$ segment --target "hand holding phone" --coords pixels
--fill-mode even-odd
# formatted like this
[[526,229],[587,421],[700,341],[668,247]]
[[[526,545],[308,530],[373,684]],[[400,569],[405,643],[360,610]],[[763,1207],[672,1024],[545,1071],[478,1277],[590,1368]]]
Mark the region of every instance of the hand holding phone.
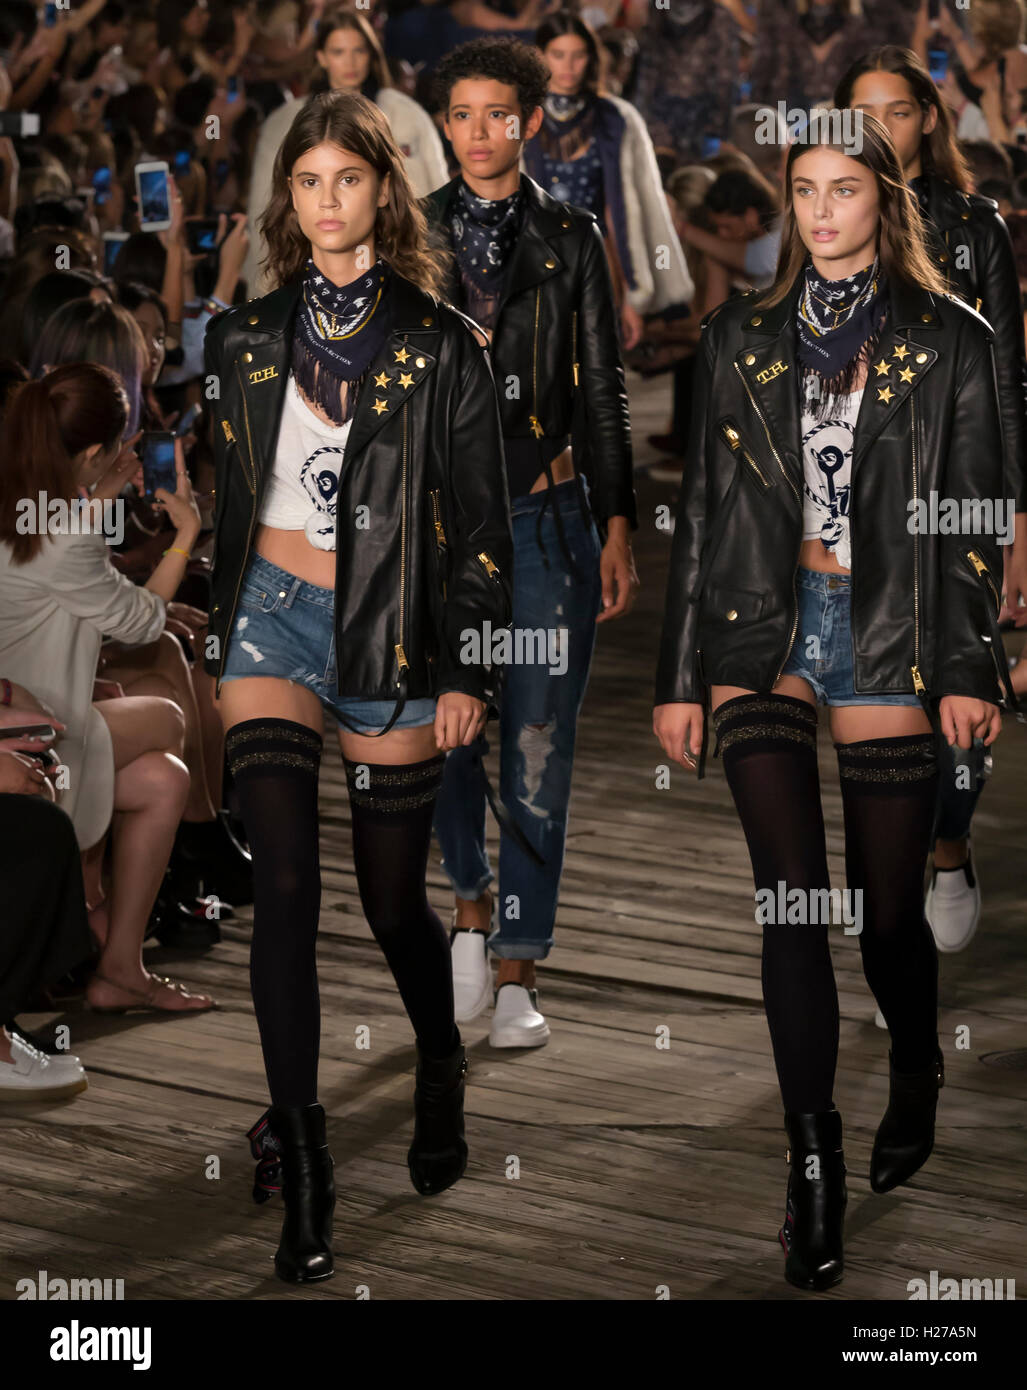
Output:
[[202,521],[185,465],[184,449],[181,439],[173,439],[173,445],[177,486],[172,490],[163,486],[155,487],[156,504],[164,509],[178,532],[186,532],[190,537],[190,544],[200,532]]
[[144,231],[168,230],[172,222],[172,190],[167,162],[161,161],[146,161],[135,164],[135,171],[140,227]]
[[141,447],[144,488],[144,496],[153,501],[161,488],[173,493],[177,485],[175,454],[175,436],[169,431],[148,431],[143,434]]

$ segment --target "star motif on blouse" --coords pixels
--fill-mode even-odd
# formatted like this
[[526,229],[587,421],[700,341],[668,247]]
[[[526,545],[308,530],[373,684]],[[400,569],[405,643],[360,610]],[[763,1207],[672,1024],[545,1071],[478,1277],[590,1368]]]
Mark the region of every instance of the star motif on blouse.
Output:
[[879,376],[887,376],[890,369],[890,364],[885,360],[883,359],[875,365],[875,370]]
[[385,390],[389,385],[392,379],[383,370],[379,375],[374,378],[375,384],[379,389]]
[[372,407],[379,416],[388,410],[388,406],[386,402],[381,400],[376,400],[373,407]]
[[413,385],[414,381],[412,374],[406,373],[401,373],[399,379],[399,385],[405,389]]
[[907,367],[899,373],[899,379],[904,382],[909,383],[913,381],[915,374],[911,368]]
[[893,350],[893,356],[897,358],[901,361],[908,355],[908,348],[903,344]]
[[395,353],[395,361],[405,365],[408,359],[409,353],[404,345],[404,347]]
[[892,398],[894,394],[889,386],[878,390],[878,400],[887,404]]

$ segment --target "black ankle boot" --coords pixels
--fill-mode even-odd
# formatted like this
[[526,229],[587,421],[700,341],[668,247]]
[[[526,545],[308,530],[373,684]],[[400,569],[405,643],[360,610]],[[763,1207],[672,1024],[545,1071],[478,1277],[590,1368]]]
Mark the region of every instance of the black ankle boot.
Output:
[[[830,1287],[841,1280],[844,1269],[842,1233],[844,1212],[847,1199],[840,1113],[836,1110],[815,1113],[786,1113],[785,1122],[790,1144],[789,1157],[791,1165],[787,1191],[786,1219],[778,1235],[786,1252],[785,1278],[799,1288],[818,1290]],[[811,1155],[817,1155],[819,1176],[809,1176]]]
[[889,1051],[890,1090],[888,1106],[875,1138],[870,1165],[870,1185],[875,1193],[884,1193],[905,1182],[923,1166],[933,1149],[936,1111],[939,1092],[944,1083],[944,1066],[940,1048],[935,1061],[927,1068],[917,1073],[903,1073],[896,1071]]
[[437,1059],[426,1056],[418,1045],[414,1102],[415,1124],[413,1141],[408,1153],[408,1165],[413,1186],[423,1195],[436,1194],[453,1185],[465,1172],[468,1151],[464,1136],[464,1095],[467,1064],[463,1045],[459,1044],[447,1058]]
[[332,1221],[335,1198],[332,1158],[327,1147],[324,1108],[316,1103],[301,1107],[272,1107],[269,1113],[270,1124],[282,1147],[282,1195],[286,1213],[279,1247],[275,1257],[276,1272],[283,1281],[297,1283],[326,1279],[334,1273],[332,1242]]

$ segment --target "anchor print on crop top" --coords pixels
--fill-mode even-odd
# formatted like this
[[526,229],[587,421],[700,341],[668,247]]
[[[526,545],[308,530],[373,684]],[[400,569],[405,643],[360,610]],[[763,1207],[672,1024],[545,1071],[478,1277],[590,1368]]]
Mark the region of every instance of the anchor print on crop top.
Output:
[[339,480],[352,419],[339,427],[321,420],[300,395],[294,375],[290,373],[273,468],[260,518],[263,524],[285,530],[303,530],[308,541],[316,548],[327,551],[336,550],[336,508]]
[[851,569],[849,522],[851,491],[850,475],[855,427],[863,392],[858,390],[836,399],[828,419],[817,422],[805,411],[802,422],[802,450],[804,477],[803,500],[803,540],[820,539],[827,550],[833,552],[840,566],[847,570]]

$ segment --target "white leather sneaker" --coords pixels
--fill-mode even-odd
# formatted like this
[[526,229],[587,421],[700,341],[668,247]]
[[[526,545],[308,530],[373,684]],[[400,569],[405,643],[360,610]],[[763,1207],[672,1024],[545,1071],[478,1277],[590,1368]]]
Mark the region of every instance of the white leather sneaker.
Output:
[[68,1058],[52,1058],[40,1052],[15,1034],[10,1036],[11,1062],[0,1062],[0,1100],[43,1100],[67,1098],[88,1087],[88,1079],[82,1066]]
[[487,932],[476,930],[454,929],[451,939],[455,1020],[459,1023],[473,1020],[486,1009],[491,999],[493,987],[492,972],[488,961]]
[[954,953],[964,950],[976,932],[981,906],[981,894],[968,846],[967,862],[959,868],[947,870],[934,869],[925,900],[925,913],[939,952]]
[[538,997],[537,989],[530,989],[511,982],[502,985],[496,993],[495,1004],[489,1037],[489,1044],[494,1048],[536,1047],[544,1045],[549,1039],[550,1029],[546,1019],[537,1009]]

